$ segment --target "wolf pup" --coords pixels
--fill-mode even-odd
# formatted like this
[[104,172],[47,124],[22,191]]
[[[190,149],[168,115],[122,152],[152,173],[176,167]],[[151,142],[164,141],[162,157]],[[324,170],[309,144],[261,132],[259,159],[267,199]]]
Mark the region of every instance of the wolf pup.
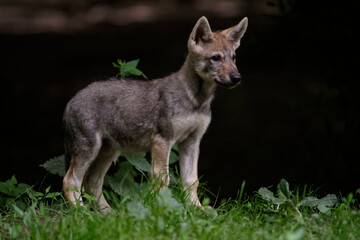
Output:
[[110,208],[102,193],[104,177],[114,159],[118,156],[119,152],[127,153],[151,151],[152,164],[151,171],[152,179],[158,179],[159,188],[167,187],[169,183],[169,171],[168,166],[170,150],[176,142],[179,150],[181,179],[189,200],[196,205],[201,206],[197,195],[198,179],[198,162],[200,141],[211,120],[211,113],[210,106],[217,85],[227,88],[232,88],[240,84],[241,78],[235,63],[235,51],[239,46],[248,24],[247,18],[242,19],[236,26],[217,32],[212,32],[206,17],[201,17],[197,22],[192,31],[188,40],[188,54],[185,62],[179,71],[161,79],[139,81],[112,79],[100,82],[94,82],[76,94],[67,104],[64,115],[65,133],[65,154],[69,167],[63,181],[65,197],[73,203],[81,199],[80,192],[82,185],[86,192],[99,199],[98,207],[101,212],[106,213]]

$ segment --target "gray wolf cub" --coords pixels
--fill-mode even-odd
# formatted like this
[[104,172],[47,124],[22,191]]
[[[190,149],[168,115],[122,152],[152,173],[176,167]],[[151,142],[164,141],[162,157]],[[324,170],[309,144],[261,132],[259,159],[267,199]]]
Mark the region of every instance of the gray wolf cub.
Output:
[[151,173],[152,179],[158,179],[160,184],[159,188],[167,187],[169,183],[168,159],[171,148],[177,142],[180,160],[180,174],[184,189],[190,201],[196,205],[201,206],[197,195],[198,179],[197,171],[200,141],[210,122],[211,116],[210,104],[213,98],[215,89],[217,85],[228,88],[232,88],[240,84],[241,78],[235,63],[235,51],[239,46],[248,24],[247,18],[242,19],[236,26],[217,32],[212,32],[206,17],[201,17],[197,22],[192,31],[188,40],[188,54],[185,62],[179,71],[163,78],[152,80],[126,80],[110,79],[106,81],[92,83],[77,93],[67,104],[64,114],[65,136],[65,153],[69,166],[63,182],[65,196],[72,204],[81,199],[81,194],[70,187],[74,187],[80,191],[83,185],[86,192],[99,199],[99,210],[106,213],[110,208],[102,193],[104,177],[112,162],[120,152],[126,153],[151,151],[152,164]]

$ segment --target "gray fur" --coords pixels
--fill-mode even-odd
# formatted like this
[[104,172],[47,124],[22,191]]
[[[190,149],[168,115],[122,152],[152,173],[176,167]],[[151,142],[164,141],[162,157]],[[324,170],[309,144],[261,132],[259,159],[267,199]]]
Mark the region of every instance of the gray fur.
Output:
[[192,90],[196,93],[201,101],[195,105],[187,98],[184,82],[179,80],[178,74],[174,74],[162,79],[138,81],[140,80],[126,80],[110,79],[106,81],[98,82],[94,82],[82,90],[67,104],[64,115],[64,120],[66,135],[66,142],[68,150],[75,155],[87,155],[96,142],[95,137],[96,133],[99,133],[102,139],[107,139],[114,141],[114,145],[119,144],[119,150],[126,153],[142,151],[143,152],[150,151],[152,134],[160,133],[165,139],[170,139],[174,138],[174,133],[172,128],[171,119],[192,114],[198,112],[205,114],[210,115],[210,99],[214,96],[203,93],[201,87],[201,79],[197,79]]

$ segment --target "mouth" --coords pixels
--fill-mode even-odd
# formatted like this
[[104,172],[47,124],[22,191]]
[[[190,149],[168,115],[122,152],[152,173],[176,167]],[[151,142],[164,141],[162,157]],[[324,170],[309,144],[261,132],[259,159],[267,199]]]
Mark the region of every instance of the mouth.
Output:
[[222,87],[229,89],[233,88],[239,84],[240,84],[240,82],[235,84],[235,83],[230,82],[228,83],[224,83],[217,78],[214,78],[214,80],[216,83],[217,84]]

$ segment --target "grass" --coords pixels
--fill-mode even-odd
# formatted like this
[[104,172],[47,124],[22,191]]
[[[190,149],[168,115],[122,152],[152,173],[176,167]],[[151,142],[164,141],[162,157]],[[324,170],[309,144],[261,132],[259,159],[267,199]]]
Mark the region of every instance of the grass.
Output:
[[307,197],[313,199],[314,193],[305,189],[289,192],[288,200],[284,201],[280,204],[274,204],[271,200],[257,193],[249,197],[244,196],[242,187],[236,199],[222,200],[215,210],[202,210],[189,204],[180,188],[176,186],[170,189],[165,189],[155,196],[146,189],[142,189],[137,196],[132,195],[131,198],[121,197],[109,190],[107,195],[113,210],[104,217],[94,209],[94,202],[90,197],[84,206],[69,207],[65,202],[61,194],[52,192],[47,188],[43,193],[37,193],[31,189],[27,189],[22,195],[7,202],[0,215],[0,239],[144,239],[265,239],[295,240],[304,239],[360,239],[360,212],[357,198],[359,194],[352,194],[338,200],[336,204],[324,211],[315,204],[311,207],[297,204]]

